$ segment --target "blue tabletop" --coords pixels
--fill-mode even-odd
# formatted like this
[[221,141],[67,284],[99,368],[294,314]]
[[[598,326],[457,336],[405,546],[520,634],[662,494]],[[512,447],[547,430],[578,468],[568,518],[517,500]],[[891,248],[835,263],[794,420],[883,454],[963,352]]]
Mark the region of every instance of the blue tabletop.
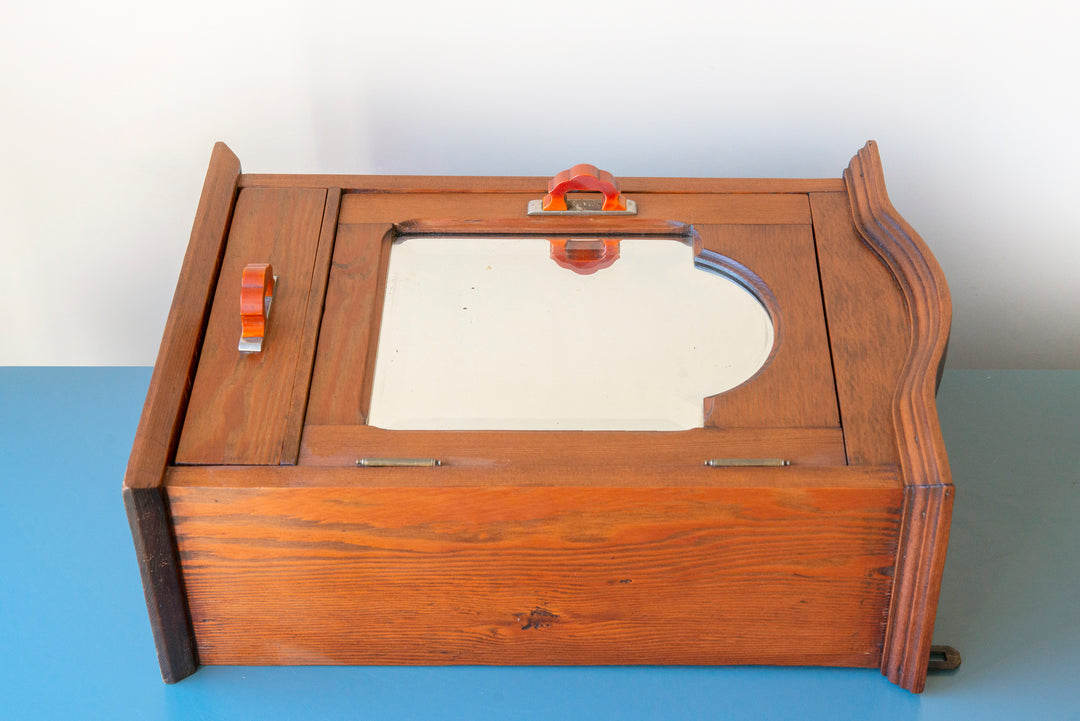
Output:
[[295,719],[299,718],[532,719],[616,718],[883,719],[1080,719],[1080,446],[1080,371],[953,371],[946,373],[939,398],[940,414],[958,495],[934,641],[958,647],[965,661],[959,671],[931,677],[921,697],[892,686],[875,670],[751,667],[613,667],[555,668],[489,667],[309,667],[283,668],[205,667],[179,684],[167,687],[160,679],[137,566],[120,493],[122,477],[150,377],[148,368],[0,368],[0,619],[0,717],[16,719]]

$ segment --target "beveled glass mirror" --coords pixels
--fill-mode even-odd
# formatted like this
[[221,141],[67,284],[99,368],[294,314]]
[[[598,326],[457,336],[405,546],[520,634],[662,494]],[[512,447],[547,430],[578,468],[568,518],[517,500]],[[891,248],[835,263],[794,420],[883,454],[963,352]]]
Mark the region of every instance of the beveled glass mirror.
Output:
[[390,254],[368,424],[383,429],[464,430],[682,430],[703,426],[703,399],[739,385],[754,375],[768,359],[774,344],[773,318],[738,267],[717,255],[695,254],[691,240],[684,237],[585,237],[497,236],[471,237],[426,235],[395,238]]

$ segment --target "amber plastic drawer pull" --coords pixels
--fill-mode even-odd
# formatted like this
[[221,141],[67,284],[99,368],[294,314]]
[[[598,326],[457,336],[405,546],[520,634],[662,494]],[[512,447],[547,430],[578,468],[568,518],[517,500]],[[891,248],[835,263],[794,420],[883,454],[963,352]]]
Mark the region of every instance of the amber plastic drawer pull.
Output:
[[252,263],[243,268],[241,283],[240,312],[241,318],[241,336],[239,341],[238,350],[245,353],[261,352],[270,310],[278,279],[273,274],[273,267],[268,263]]
[[[578,164],[555,175],[548,183],[548,193],[544,198],[530,201],[527,208],[528,215],[635,215],[638,209],[635,202],[622,196],[617,181],[611,173],[589,164]],[[572,191],[587,191],[603,193],[603,201],[567,198],[567,193]]]

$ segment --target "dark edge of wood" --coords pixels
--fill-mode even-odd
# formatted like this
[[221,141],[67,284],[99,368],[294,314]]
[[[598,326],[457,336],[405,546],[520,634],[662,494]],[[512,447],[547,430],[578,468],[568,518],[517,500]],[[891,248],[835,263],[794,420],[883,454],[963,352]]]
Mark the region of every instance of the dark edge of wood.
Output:
[[381,334],[381,324],[388,277],[388,269],[393,243],[400,233],[396,227],[390,227],[384,235],[380,243],[379,259],[373,309],[370,321],[369,341],[366,355],[365,368],[360,401],[362,422],[366,424],[369,416],[374,380],[375,366]]
[[197,654],[175,547],[175,541],[162,486],[165,473],[174,455],[195,372],[199,351],[216,284],[239,184],[240,161],[223,142],[214,146],[187,249],[124,478],[123,493],[142,577],[148,612],[164,681],[171,684],[191,674],[197,666]]
[[[808,194],[808,199],[811,209],[811,230],[813,237],[813,244],[815,264],[821,298],[821,306],[825,321],[825,329],[826,343],[829,355],[829,365],[832,375],[836,399],[838,417],[841,428],[845,428],[843,406],[834,350],[833,333],[829,317],[829,305],[827,301],[826,286],[826,278],[822,271],[821,260],[820,241],[817,220],[814,215],[814,194]],[[847,447],[847,434],[845,429],[845,461],[849,466],[851,463],[851,456]]]
[[910,315],[911,344],[892,403],[905,492],[905,502],[881,670],[891,681],[918,694],[924,687],[951,518],[953,491],[947,458],[936,412],[935,393],[938,374],[945,355],[951,320],[951,301],[943,273],[924,241],[899,215],[888,200],[877,144],[871,140],[852,160],[844,174],[856,226],[866,243],[876,252],[900,284]]
[[194,673],[198,665],[193,631],[179,567],[179,557],[163,488],[125,488],[123,492],[124,503],[136,550],[162,678],[165,683],[174,683]]
[[[547,189],[548,177],[522,176],[449,176],[397,175],[245,174],[240,177],[240,187],[341,187],[346,193],[365,192],[476,192],[480,193],[537,191],[537,198],[542,198]],[[843,181],[837,178],[816,179],[720,178],[679,178],[625,177],[618,180],[623,193],[736,193],[741,194],[831,192],[844,190]]]
[[303,329],[293,382],[287,420],[279,459],[281,465],[296,465],[299,455],[301,437],[307,406],[319,333],[332,258],[342,191],[338,188],[329,188],[327,192],[321,229],[311,278]]

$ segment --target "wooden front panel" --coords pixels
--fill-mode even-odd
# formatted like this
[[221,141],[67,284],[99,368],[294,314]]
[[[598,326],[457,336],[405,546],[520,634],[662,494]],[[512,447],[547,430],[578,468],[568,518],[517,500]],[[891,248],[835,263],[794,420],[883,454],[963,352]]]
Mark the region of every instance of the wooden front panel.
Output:
[[809,664],[875,666],[880,660],[901,503],[900,488],[614,488],[414,487],[216,488],[172,486],[169,495],[200,661],[214,664],[636,664]]
[[[238,197],[189,405],[176,456],[176,463],[211,464],[279,464],[291,410],[298,413],[291,394],[301,350],[311,284],[325,283],[325,278],[312,279],[327,191],[319,189],[243,189]],[[239,304],[242,267],[255,262],[270,262],[278,279],[262,352],[242,355],[237,349],[240,332]]]

